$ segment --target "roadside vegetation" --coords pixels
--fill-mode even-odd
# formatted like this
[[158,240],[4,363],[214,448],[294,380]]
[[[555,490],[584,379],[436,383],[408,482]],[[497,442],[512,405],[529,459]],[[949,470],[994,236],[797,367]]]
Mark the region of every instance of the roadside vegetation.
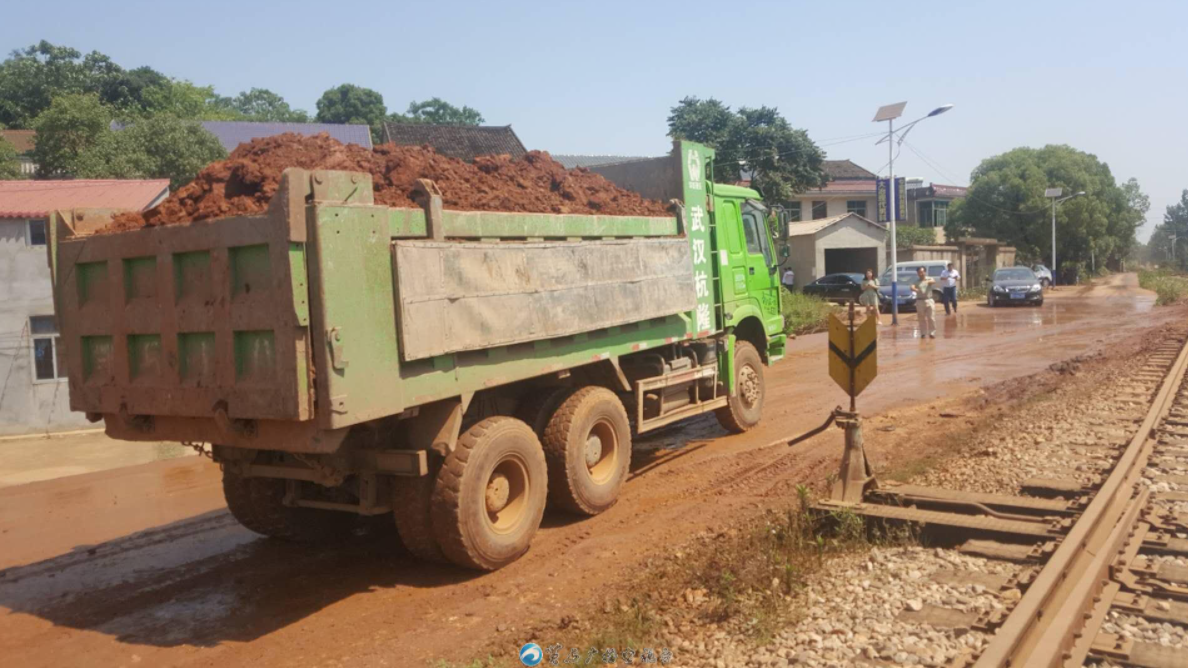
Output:
[[789,335],[801,335],[824,331],[827,327],[827,318],[833,307],[830,303],[820,298],[799,292],[791,292],[785,288],[781,288],[781,309],[785,324],[785,333]]
[[1156,292],[1157,297],[1156,304],[1162,306],[1173,304],[1188,296],[1188,276],[1171,270],[1167,268],[1160,268],[1151,270],[1145,269],[1139,271],[1139,279],[1140,287]]

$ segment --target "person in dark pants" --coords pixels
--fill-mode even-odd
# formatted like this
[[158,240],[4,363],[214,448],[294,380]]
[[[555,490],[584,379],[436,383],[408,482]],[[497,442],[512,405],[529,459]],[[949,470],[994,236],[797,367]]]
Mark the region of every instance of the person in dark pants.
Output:
[[[957,312],[957,298],[958,282],[960,278],[959,272],[954,268],[953,263],[948,263],[946,269],[940,274],[940,281],[942,288],[942,301],[947,315],[954,314]],[[950,313],[950,303],[953,307]]]

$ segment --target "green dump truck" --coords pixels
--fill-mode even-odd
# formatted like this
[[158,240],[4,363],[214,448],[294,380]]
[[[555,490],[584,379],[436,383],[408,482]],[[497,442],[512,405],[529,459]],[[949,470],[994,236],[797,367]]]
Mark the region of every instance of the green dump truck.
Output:
[[510,564],[527,550],[547,504],[590,516],[613,505],[628,473],[632,436],[711,410],[728,430],[742,433],[758,423],[764,402],[764,367],[783,357],[785,344],[772,245],[757,191],[712,183],[712,149],[679,141],[670,156],[595,169],[618,185],[673,205],[671,217],[640,217],[499,213],[445,210],[435,183],[420,181],[416,209],[376,206],[369,174],[288,169],[265,214],[97,235],[111,215],[93,211],[61,212],[51,224],[50,262],[73,409],[85,412],[115,439],[208,444],[221,469],[229,510],[245,527],[267,536],[302,541],[332,539],[354,530],[351,515],[392,517],[403,543],[417,556],[487,570]]

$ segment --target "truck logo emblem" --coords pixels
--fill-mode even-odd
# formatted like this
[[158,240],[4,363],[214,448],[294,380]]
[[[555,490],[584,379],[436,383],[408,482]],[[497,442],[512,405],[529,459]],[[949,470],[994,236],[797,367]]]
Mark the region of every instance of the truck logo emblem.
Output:
[[701,189],[702,163],[699,152],[695,150],[691,150],[688,154],[687,161],[687,167],[689,174],[689,182],[688,187],[691,189]]

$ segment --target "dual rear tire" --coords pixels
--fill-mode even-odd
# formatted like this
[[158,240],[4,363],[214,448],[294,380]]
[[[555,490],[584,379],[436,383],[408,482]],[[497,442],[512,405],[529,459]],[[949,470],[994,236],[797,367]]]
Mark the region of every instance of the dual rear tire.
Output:
[[585,515],[595,515],[613,506],[628,472],[631,449],[630,428],[623,405],[614,393],[602,387],[585,387],[575,391],[567,390],[526,406],[536,406],[535,416],[529,415],[541,435],[525,420],[503,416],[486,418],[467,430],[433,476],[395,480],[393,499],[395,522],[403,542],[416,557],[431,561],[447,561],[476,570],[494,571],[520,558],[527,551],[540,524],[547,501],[567,511]]

